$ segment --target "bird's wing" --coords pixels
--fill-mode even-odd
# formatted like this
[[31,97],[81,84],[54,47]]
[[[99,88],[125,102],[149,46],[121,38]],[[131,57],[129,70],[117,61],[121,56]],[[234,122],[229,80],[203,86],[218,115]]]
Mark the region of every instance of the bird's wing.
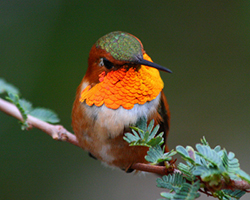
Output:
[[170,115],[169,106],[165,95],[163,91],[162,90],[161,95],[160,104],[158,108],[158,115],[159,119],[157,120],[159,125],[160,125],[160,129],[159,132],[164,132],[165,150],[165,152],[168,152],[169,150],[167,144],[167,137],[169,132],[170,124]]

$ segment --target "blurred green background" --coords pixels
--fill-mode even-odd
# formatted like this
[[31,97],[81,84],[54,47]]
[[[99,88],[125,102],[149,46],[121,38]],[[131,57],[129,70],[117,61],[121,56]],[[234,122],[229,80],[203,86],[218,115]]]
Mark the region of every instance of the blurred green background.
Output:
[[[141,39],[147,52],[152,58],[156,62],[171,69],[173,74],[160,73],[165,83],[164,89],[171,109],[171,130],[168,142],[171,149],[178,145],[193,145],[199,142],[201,137],[205,136],[212,146],[219,144],[229,151],[233,151],[241,162],[242,169],[249,173],[250,110],[249,98],[250,70],[250,1],[168,1],[164,0],[156,1],[80,1],[51,0],[37,1],[13,1],[1,0],[0,5],[0,76],[19,87],[23,96],[37,106],[50,108],[57,112],[63,125],[71,131],[71,111],[76,89],[86,70],[89,50],[99,37],[112,31],[121,30],[134,34]],[[63,199],[87,199],[141,199],[150,200],[160,198],[161,189],[157,189],[155,181],[156,177],[151,175],[141,176],[130,174],[104,167],[101,163],[88,157],[86,152],[70,144],[55,141],[39,130],[21,131],[18,121],[0,112],[0,199]],[[243,200],[250,199],[249,194],[244,196]],[[201,199],[210,199],[203,195]]]

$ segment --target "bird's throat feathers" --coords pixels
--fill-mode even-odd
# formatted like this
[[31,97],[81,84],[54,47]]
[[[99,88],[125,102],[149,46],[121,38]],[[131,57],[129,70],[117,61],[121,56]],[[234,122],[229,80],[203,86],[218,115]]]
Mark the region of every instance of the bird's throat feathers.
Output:
[[[124,65],[124,66],[116,70],[108,72],[103,71],[103,72],[99,74],[99,82],[93,86],[89,83],[82,91],[80,97],[80,102],[86,102],[86,104],[90,106],[95,105],[99,107],[103,105],[103,104],[107,107],[113,109],[117,109],[121,106],[126,109],[132,109],[135,104],[144,104],[149,101],[151,101],[157,97],[163,88],[163,82],[157,69],[143,65],[138,69]],[[152,61],[150,57],[146,53],[142,56],[147,60]]]

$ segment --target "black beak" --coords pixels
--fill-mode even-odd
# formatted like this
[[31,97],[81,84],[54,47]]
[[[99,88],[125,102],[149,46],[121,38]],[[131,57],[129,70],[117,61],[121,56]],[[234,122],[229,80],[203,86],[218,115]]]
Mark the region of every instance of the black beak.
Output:
[[163,71],[170,73],[172,73],[172,71],[171,70],[157,64],[144,59],[141,59],[137,61],[136,64],[139,64],[149,66],[157,69]]

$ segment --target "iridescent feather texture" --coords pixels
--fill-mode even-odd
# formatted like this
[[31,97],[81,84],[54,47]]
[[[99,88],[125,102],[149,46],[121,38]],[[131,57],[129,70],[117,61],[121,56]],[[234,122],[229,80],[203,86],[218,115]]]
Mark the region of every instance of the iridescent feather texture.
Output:
[[[131,34],[119,31],[114,31],[100,38],[93,46],[90,52],[87,71],[78,88],[72,112],[72,125],[75,133],[83,149],[89,151],[92,156],[111,166],[115,166],[127,171],[131,171],[129,169],[132,164],[137,162],[146,163],[145,157],[148,147],[131,147],[123,138],[124,133],[132,131],[129,127],[135,125],[140,118],[145,117],[150,121],[155,119],[155,125],[160,124],[162,130],[165,134],[165,140],[168,134],[170,115],[168,104],[165,96],[162,90],[164,85],[158,70],[162,70],[167,72],[171,72],[170,70],[154,63],[146,53],[140,40]],[[168,150],[166,144],[166,151]]]
[[117,32],[112,32],[100,38],[96,43],[96,47],[99,48],[103,49],[107,52],[110,53],[113,58],[117,60],[123,61],[127,61],[131,62],[136,61],[143,56],[142,51],[142,45],[140,41],[135,37],[127,33],[119,31],[115,31]]

